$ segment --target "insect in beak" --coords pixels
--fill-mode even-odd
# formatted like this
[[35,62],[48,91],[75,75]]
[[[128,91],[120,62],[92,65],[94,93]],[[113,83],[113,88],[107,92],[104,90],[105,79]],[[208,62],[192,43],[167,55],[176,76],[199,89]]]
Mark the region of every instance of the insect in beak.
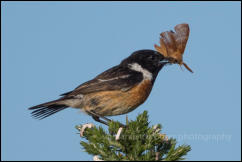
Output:
[[175,32],[171,31],[162,32],[160,35],[160,46],[156,45],[154,46],[156,50],[160,53],[172,64],[178,64],[181,66],[183,65],[186,69],[193,73],[193,71],[189,68],[187,64],[183,62],[183,55],[186,45],[189,35],[190,30],[189,29],[189,25],[187,24],[179,24],[175,26]]

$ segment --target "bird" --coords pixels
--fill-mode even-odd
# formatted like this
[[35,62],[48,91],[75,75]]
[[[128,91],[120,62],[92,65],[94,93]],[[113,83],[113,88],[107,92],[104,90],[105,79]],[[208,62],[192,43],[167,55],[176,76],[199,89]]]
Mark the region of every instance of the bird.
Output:
[[105,71],[98,75],[93,79],[83,83],[77,87],[73,90],[63,94],[61,94],[59,99],[37,105],[29,108],[33,117],[39,119],[43,119],[60,111],[70,107],[72,108],[81,109],[85,113],[91,116],[96,121],[108,125],[108,121],[112,121],[106,117],[119,115],[126,114],[132,111],[145,102],[150,94],[157,76],[160,71],[165,65],[169,64],[169,60],[157,51],[152,50],[148,49],[142,49],[134,52],[128,57],[121,61],[121,63]]

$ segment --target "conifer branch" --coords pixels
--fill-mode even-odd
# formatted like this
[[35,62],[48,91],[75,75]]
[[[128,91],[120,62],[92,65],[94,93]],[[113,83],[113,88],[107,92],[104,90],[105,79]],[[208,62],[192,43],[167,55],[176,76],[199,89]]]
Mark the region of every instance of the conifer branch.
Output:
[[87,153],[93,155],[95,161],[116,161],[131,160],[148,161],[146,160],[155,161],[172,161],[185,160],[184,156],[192,149],[189,145],[183,145],[176,147],[176,140],[172,138],[168,139],[166,135],[160,133],[161,129],[161,125],[159,124],[153,126],[149,126],[147,110],[142,113],[143,114],[138,115],[135,121],[130,121],[126,120],[127,127],[125,128],[120,127],[120,123],[113,121],[109,122],[109,126],[107,132],[101,127],[96,127],[93,125],[85,126],[85,129],[83,130],[83,125],[75,126],[79,131],[83,131],[82,134],[82,138],[85,139],[81,141],[81,145]]

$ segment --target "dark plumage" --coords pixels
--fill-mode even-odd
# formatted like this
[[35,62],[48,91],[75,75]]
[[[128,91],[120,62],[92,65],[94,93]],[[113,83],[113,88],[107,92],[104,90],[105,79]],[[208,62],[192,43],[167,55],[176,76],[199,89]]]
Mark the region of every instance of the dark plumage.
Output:
[[42,119],[51,115],[68,107],[78,108],[82,109],[98,121],[99,119],[98,117],[118,115],[130,112],[141,104],[146,100],[149,95],[159,71],[161,70],[163,66],[167,64],[168,62],[163,55],[155,51],[151,50],[140,50],[133,53],[127,58],[123,60],[120,64],[109,69],[105,71],[93,79],[82,84],[76,88],[72,91],[65,93],[61,95],[62,97],[57,100],[45,103],[29,108],[32,112],[33,117],[37,118]]

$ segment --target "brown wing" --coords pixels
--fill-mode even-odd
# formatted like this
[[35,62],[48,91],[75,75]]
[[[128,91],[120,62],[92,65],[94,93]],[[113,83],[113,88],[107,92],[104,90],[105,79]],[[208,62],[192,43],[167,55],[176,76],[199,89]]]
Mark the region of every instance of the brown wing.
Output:
[[182,56],[184,52],[189,35],[189,28],[188,24],[180,24],[175,26],[175,32],[171,31],[162,32],[160,35],[161,35],[160,42],[160,46],[155,45],[156,50],[161,53],[166,57],[169,57],[175,59],[178,63],[182,63]]
[[121,90],[125,91],[131,88],[141,82],[143,78],[142,73],[133,71],[127,68],[119,66],[116,66],[102,73],[92,80],[86,82],[82,84],[72,91],[64,94],[61,94],[67,97],[72,97],[78,95],[82,95],[99,91],[117,90]]
[[164,55],[165,57],[170,58],[172,63],[177,63],[181,65],[183,64],[188,70],[192,72],[192,71],[183,61],[183,55],[190,32],[188,24],[180,24],[175,26],[175,32],[171,31],[162,32],[160,35],[161,36],[160,41],[160,46],[156,45],[155,46],[156,50]]

